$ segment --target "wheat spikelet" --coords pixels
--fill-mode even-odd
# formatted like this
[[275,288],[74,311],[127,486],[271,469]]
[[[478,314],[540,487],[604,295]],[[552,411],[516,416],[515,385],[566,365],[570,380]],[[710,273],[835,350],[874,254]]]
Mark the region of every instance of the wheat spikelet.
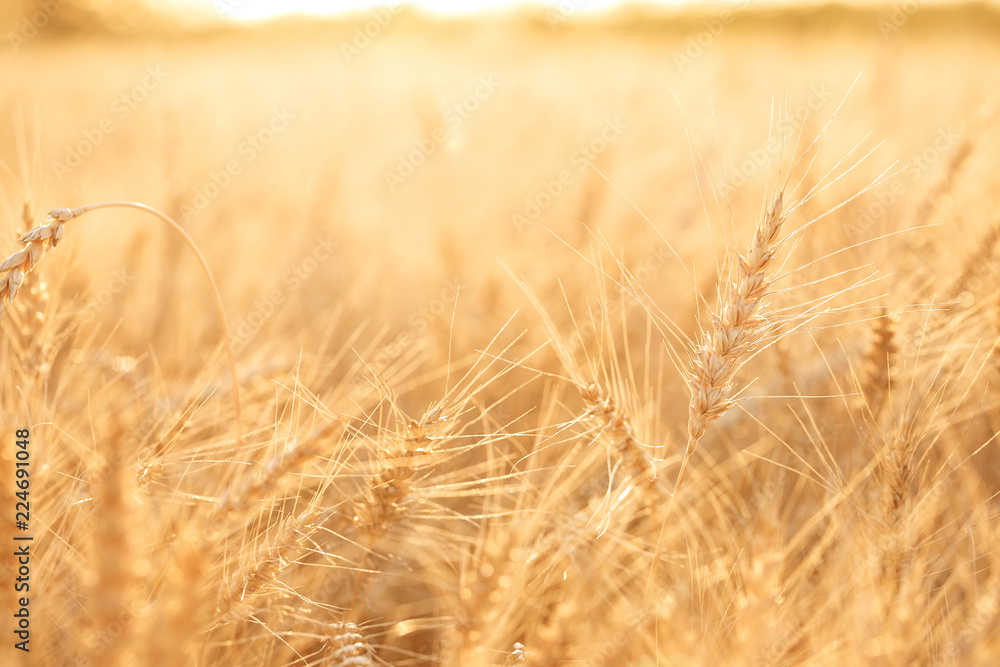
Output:
[[525,645],[516,641],[511,652],[508,656],[504,664],[504,667],[513,667],[527,663],[527,651]]
[[875,577],[879,587],[882,619],[888,618],[894,609],[901,587],[909,569],[912,553],[912,542],[910,514],[916,491],[913,487],[916,473],[914,458],[918,442],[912,427],[912,416],[905,419],[903,425],[894,429],[889,440],[877,455],[876,479],[879,484],[879,520],[872,534],[875,551],[876,572]]
[[321,665],[332,667],[372,667],[377,664],[375,651],[361,632],[356,624],[348,622],[333,624],[327,630],[327,636],[324,642],[324,652]]
[[416,468],[405,463],[410,454],[404,450],[397,451],[393,457],[394,461],[370,480],[360,500],[355,503],[355,512],[354,521],[359,531],[371,538],[377,538],[383,536],[393,524],[402,519],[407,513],[407,498],[410,492],[410,481],[416,473]]
[[[36,268],[30,281],[26,280],[19,291],[21,298],[11,304],[8,298],[5,305],[0,297],[0,312],[7,305],[13,305],[11,318],[16,334],[10,338],[20,362],[18,366],[29,378],[43,376],[49,369],[50,359],[48,354],[52,344],[51,336],[45,336],[50,297],[44,275],[40,268]],[[25,200],[23,210],[24,235],[32,228],[34,215],[30,201]]]
[[911,428],[897,428],[879,459],[878,476],[881,483],[881,507],[883,519],[888,527],[898,529],[903,523],[912,501],[912,493],[911,486],[915,477],[913,461],[917,443]]
[[762,298],[766,296],[769,286],[768,271],[775,254],[782,223],[782,193],[779,192],[768,209],[762,223],[755,232],[752,246],[747,254],[738,258],[736,280],[729,287],[726,299],[718,314],[712,314],[712,329],[705,333],[703,342],[695,352],[690,380],[691,398],[689,409],[687,459],[694,450],[708,427],[733,405],[731,397],[733,392],[732,379],[744,356],[753,349],[756,335],[765,322],[759,315]]

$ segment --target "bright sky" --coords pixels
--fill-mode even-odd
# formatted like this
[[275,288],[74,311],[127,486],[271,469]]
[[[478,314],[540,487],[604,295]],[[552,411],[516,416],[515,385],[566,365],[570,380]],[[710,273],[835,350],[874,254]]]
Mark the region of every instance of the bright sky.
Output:
[[[391,0],[204,0],[212,3],[220,13],[235,19],[253,20],[271,18],[285,14],[299,14],[329,15],[343,12],[372,11],[380,7],[395,6],[399,3]],[[623,0],[406,0],[406,4],[414,5],[424,10],[442,14],[465,14],[531,5],[557,8],[561,7],[570,12],[598,11],[623,4]],[[654,4],[676,4],[685,0],[645,0]]]

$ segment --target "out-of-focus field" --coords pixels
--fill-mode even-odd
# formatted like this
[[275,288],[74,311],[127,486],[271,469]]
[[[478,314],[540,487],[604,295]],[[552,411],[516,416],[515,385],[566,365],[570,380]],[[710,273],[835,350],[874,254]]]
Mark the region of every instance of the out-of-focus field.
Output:
[[[97,211],[67,224],[65,237],[31,274],[2,320],[0,387],[5,573],[13,572],[14,430],[32,428],[32,653],[12,650],[13,582],[2,583],[4,664],[57,665],[995,665],[1000,658],[1000,561],[996,552],[1000,359],[997,176],[1000,16],[987,6],[886,8],[738,9],[656,16],[635,10],[606,20],[550,23],[546,13],[435,23],[408,12],[250,29],[149,29],[141,36],[53,23],[32,39],[0,45],[0,257],[52,209],[113,200],[143,201],[176,218],[199,244],[216,276],[234,335],[246,436],[237,443],[220,330],[207,285],[191,254],[166,228],[134,211]],[[687,439],[690,358],[765,207],[786,182],[783,244],[759,350],[734,378],[743,399],[708,428],[675,501],[669,501]]]

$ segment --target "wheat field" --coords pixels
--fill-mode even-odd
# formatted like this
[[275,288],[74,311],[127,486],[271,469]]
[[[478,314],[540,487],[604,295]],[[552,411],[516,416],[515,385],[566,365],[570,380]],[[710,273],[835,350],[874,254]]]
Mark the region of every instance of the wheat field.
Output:
[[[1000,97],[1000,15],[991,4],[696,8],[666,13],[633,8],[598,20],[541,11],[442,22],[394,8],[336,20],[230,27],[115,9],[115,3],[19,3],[5,9],[0,98],[0,486],[4,666],[458,666],[1000,665]],[[146,209],[79,206],[138,201],[176,222],[174,229]]]

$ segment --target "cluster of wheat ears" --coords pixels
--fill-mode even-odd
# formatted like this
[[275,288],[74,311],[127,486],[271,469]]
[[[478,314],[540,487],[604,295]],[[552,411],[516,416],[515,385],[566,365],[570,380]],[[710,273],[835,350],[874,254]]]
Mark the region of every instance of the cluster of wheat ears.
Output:
[[[439,394],[404,401],[406,373],[369,374],[370,392],[362,397],[346,382],[326,382],[311,366],[339,374],[354,347],[319,344],[274,383],[261,383],[233,353],[222,298],[207,262],[180,226],[149,206],[124,202],[54,210],[40,226],[26,205],[21,247],[0,263],[5,440],[20,426],[32,429],[35,539],[34,665],[455,665],[604,665],[785,664],[992,665],[1000,654],[1000,533],[996,520],[1000,307],[996,294],[998,226],[991,226],[963,274],[930,287],[915,280],[906,303],[860,296],[880,278],[870,273],[834,288],[822,287],[849,272],[809,273],[829,258],[859,251],[868,238],[789,268],[814,223],[837,215],[838,207],[790,224],[836,176],[828,176],[808,188],[780,181],[767,196],[749,244],[729,251],[714,283],[715,305],[699,294],[704,326],[697,333],[645,298],[623,262],[599,273],[642,308],[646,333],[597,314],[597,348],[576,350],[563,323],[517,278],[547,335],[543,346],[520,359],[503,330],[470,358],[450,363],[436,375]],[[100,349],[42,280],[46,253],[70,243],[85,212],[123,206],[155,215],[183,236],[200,259],[216,302],[222,343],[204,353],[204,372],[186,394],[164,396],[152,379],[124,367],[74,359],[67,349]],[[677,374],[643,379],[629,355],[646,354],[659,346]],[[686,402],[687,424],[664,424],[658,405]],[[2,457],[2,486],[13,478],[11,456]],[[217,353],[226,355],[229,377],[215,371]],[[845,344],[837,329],[869,334]],[[512,409],[526,393],[532,409],[514,415]],[[5,581],[2,608],[13,604]],[[919,254],[902,241],[899,253]]]

